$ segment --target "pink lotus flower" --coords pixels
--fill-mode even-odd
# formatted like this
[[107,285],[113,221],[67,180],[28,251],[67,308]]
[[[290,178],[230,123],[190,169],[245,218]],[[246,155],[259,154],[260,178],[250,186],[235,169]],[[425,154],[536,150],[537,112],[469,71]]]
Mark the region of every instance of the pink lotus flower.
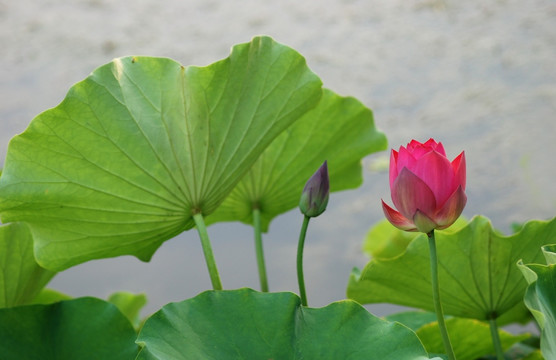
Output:
[[383,209],[386,218],[397,228],[408,231],[417,231],[428,233],[435,229],[445,229],[454,223],[460,215],[466,203],[467,198],[465,194],[466,178],[465,157],[463,152],[451,162],[447,158],[443,145],[431,138],[424,145],[414,139],[405,147],[401,146],[398,152],[392,149],[390,163],[390,172],[389,176],[392,200],[398,212],[382,201]]

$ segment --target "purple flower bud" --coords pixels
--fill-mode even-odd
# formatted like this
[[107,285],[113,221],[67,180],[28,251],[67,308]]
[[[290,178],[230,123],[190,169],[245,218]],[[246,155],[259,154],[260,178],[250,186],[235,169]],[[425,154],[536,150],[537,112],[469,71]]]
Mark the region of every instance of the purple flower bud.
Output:
[[299,205],[301,212],[309,217],[316,217],[324,212],[328,203],[329,195],[329,178],[326,160],[321,166],[311,177],[306,183],[302,193]]

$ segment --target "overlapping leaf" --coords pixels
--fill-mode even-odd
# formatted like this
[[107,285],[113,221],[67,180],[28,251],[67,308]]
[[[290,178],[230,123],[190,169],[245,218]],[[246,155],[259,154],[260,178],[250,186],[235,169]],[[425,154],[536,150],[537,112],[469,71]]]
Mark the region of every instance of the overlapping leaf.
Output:
[[22,223],[13,223],[0,226],[0,308],[9,307],[26,304],[32,301],[33,299],[50,280],[56,273],[46,270],[38,265],[33,255],[33,240],[30,232],[27,226]]
[[168,304],[148,319],[140,332],[137,342],[142,348],[137,359],[145,360],[158,359],[307,359],[335,360],[378,359],[384,360],[429,359],[416,335],[404,326],[376,318],[355,302],[349,301],[336,302],[324,308],[316,309],[300,306],[300,298],[291,293],[258,293],[248,289],[230,291],[208,291],[184,302]]
[[81,298],[47,305],[31,305],[0,309],[0,357],[4,360],[39,359],[44,360],[99,360],[117,360],[134,359],[139,349],[134,342],[136,338],[135,331],[127,319],[114,305],[95,298]]
[[170,59],[143,57],[120,58],[95,70],[88,78],[72,87],[62,103],[36,117],[25,132],[11,140],[0,184],[0,210],[3,222],[24,221],[29,224],[35,239],[35,254],[40,264],[51,269],[61,270],[86,260],[130,254],[147,261],[162,242],[193,226],[192,215],[196,213],[210,214],[216,209],[273,139],[318,102],[322,94],[320,79],[309,70],[303,57],[293,50],[266,37],[257,37],[252,42],[235,46],[229,57],[206,67],[185,67]]
[[518,265],[529,285],[524,298],[526,306],[530,309],[542,330],[541,341],[541,352],[546,359],[556,359],[556,245],[549,246],[544,246],[542,250],[545,256],[547,265],[531,264],[524,265],[524,261],[520,260]]
[[262,231],[267,231],[270,221],[275,217],[297,206],[304,184],[326,159],[328,163],[331,191],[337,191],[358,187],[362,182],[361,159],[370,153],[385,149],[387,144],[385,136],[375,128],[371,111],[354,98],[340,96],[326,89],[322,98],[318,105],[275,139],[213,215],[206,220],[210,223],[221,221],[241,221],[251,225],[253,208],[261,210]]
[[[504,236],[493,230],[489,220],[478,215],[468,225],[454,233],[437,232],[437,249],[439,264],[439,278],[441,297],[445,314],[482,320],[500,316],[518,305],[522,300],[524,291],[527,286],[515,264],[520,258],[529,263],[539,261],[542,257],[540,246],[553,241],[556,236],[556,218],[549,221],[529,221],[516,235]],[[375,303],[388,302],[430,310],[434,310],[431,292],[428,244],[426,235],[420,235],[411,242],[404,253],[396,257],[388,259],[372,259],[361,273],[356,269],[350,278],[347,296],[362,303]]]
[[117,306],[122,313],[130,322],[137,330],[141,324],[140,313],[141,309],[145,306],[147,302],[147,298],[145,294],[136,294],[124,291],[120,291],[110,295],[107,301]]

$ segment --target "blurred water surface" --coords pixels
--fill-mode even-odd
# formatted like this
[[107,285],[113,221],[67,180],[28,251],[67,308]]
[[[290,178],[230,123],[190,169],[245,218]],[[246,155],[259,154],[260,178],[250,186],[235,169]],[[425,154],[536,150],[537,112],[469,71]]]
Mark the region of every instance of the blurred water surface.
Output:
[[[116,57],[127,55],[170,56],[185,65],[206,65],[227,56],[232,45],[248,41],[255,35],[266,34],[304,54],[310,67],[323,79],[325,86],[343,95],[354,95],[374,111],[377,126],[386,133],[391,146],[396,148],[414,138],[425,142],[431,136],[443,142],[451,159],[465,149],[468,163],[468,205],[464,212],[467,217],[482,213],[491,219],[496,227],[507,233],[511,222],[550,218],[556,215],[556,118],[556,2],[545,0],[454,1],[296,0],[275,1],[137,0],[132,2],[101,0],[26,0],[14,1],[0,0],[0,163],[2,167],[10,137],[23,131],[33,117],[60,102],[71,85],[85,78],[92,70]],[[332,194],[327,212],[311,222],[305,252],[305,275],[310,306],[322,306],[345,297],[345,286],[352,266],[364,267],[368,259],[359,251],[363,237],[370,225],[383,218],[379,199],[389,199],[387,173],[372,170],[374,164],[388,161],[387,151],[365,159],[365,184],[358,190]],[[191,297],[211,287],[196,232],[187,232],[165,243],[147,264],[130,257],[93,261],[70,269],[57,275],[49,286],[74,296],[89,295],[103,297],[118,289],[148,294],[147,315],[167,303]],[[224,288],[258,287],[251,227],[240,224],[218,224],[209,228]],[[301,215],[295,210],[274,220],[264,240],[271,291],[296,291],[295,254]],[[393,308],[376,306],[370,310],[380,315]]]

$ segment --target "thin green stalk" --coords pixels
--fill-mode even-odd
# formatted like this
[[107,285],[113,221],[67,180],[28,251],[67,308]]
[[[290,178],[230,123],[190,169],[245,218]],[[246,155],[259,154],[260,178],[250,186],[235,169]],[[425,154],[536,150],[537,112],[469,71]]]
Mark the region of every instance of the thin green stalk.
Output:
[[203,217],[201,213],[197,213],[193,215],[193,216],[201,241],[202,247],[212,284],[214,290],[222,290],[222,286],[213,253],[212,249],[204,221]]
[[257,261],[258,270],[261,290],[263,292],[268,292],[269,290],[266,269],[263,247],[261,225],[261,214],[259,208],[253,208],[253,222],[254,228],[255,246]]
[[308,306],[304,280],[303,271],[303,252],[305,239],[310,217],[305,215],[304,220],[302,225],[299,239],[297,253],[297,274],[300,294],[301,302],[302,306]]
[[438,264],[434,231],[433,229],[428,233],[430,257],[432,290],[434,306],[438,322],[446,353],[447,353],[449,360],[456,360],[455,356],[448,334],[444,318],[440,297],[440,292],[438,278]]
[[497,360],[504,360],[503,350],[502,347],[499,335],[498,328],[495,317],[493,317],[489,319],[491,334],[493,345],[496,352]]

